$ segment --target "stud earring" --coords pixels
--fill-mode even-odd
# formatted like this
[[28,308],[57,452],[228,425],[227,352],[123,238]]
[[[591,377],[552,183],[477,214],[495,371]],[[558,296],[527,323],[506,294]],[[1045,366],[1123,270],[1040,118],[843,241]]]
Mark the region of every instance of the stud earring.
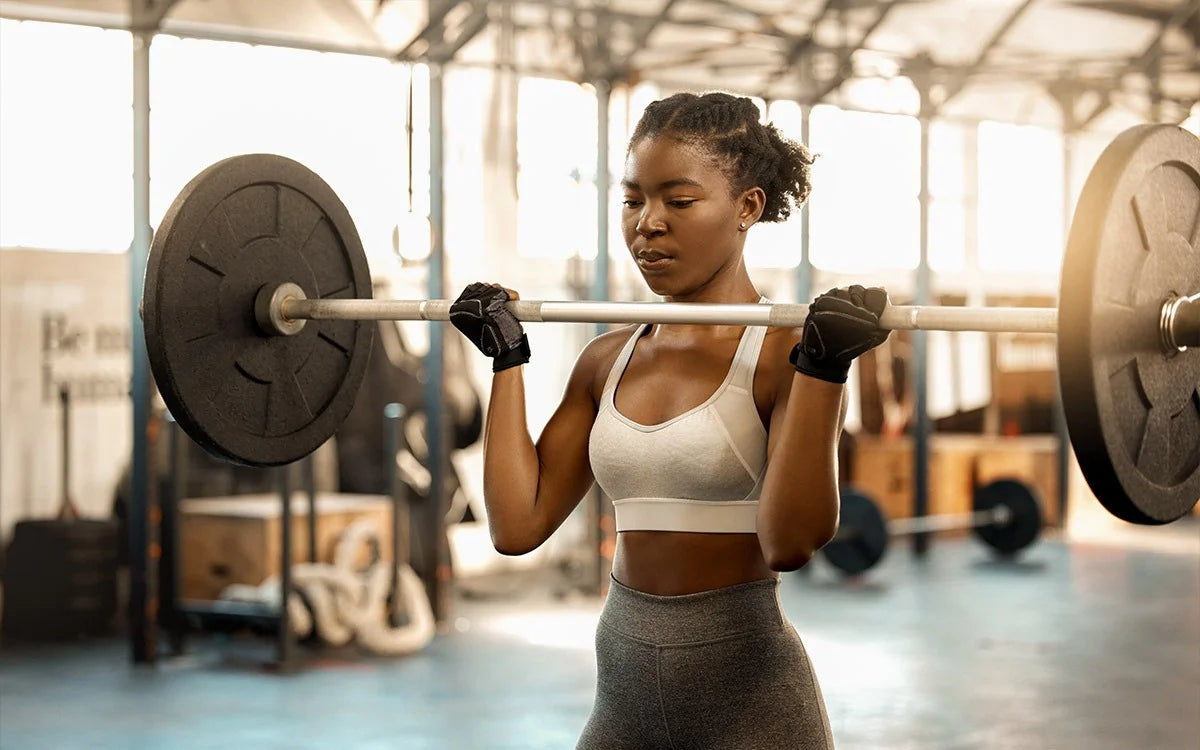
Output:
[[745,230],[747,229],[747,224],[744,222],[743,221],[740,225],[740,229],[744,231]]

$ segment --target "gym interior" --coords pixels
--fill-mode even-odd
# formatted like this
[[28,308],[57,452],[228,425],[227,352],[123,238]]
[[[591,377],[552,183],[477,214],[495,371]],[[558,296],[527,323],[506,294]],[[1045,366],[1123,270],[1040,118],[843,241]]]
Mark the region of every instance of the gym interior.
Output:
[[[836,748],[1087,750],[1200,748],[1200,39],[1197,0],[93,0],[0,0],[0,748],[575,748],[597,698],[597,626],[610,590],[619,533],[612,499],[595,483],[546,541],[521,554],[501,554],[489,523],[484,474],[493,363],[425,303],[345,321],[309,319],[290,337],[287,302],[262,293],[232,310],[226,285],[275,291],[296,267],[209,263],[197,214],[265,176],[270,154],[286,157],[288,179],[316,180],[355,279],[343,298],[453,301],[470,282],[489,281],[580,314],[523,323],[532,359],[522,367],[528,428],[535,439],[556,412],[578,358],[622,302],[660,306],[622,232],[629,139],[648,105],[680,92],[722,91],[749,98],[780,133],[812,151],[811,196],[785,220],[747,231],[743,261],[758,292],[791,315],[829,288],[885,287],[891,306],[944,310],[950,323],[897,322],[885,341],[853,361],[836,455],[839,529],[809,560],[778,572],[778,602],[810,656]],[[279,351],[326,336],[352,364],[322,370],[329,407],[312,414],[288,393],[256,396],[280,423],[247,441],[219,402],[235,370],[251,379],[245,335]],[[254,232],[260,218],[226,210],[228,232]],[[245,154],[243,174],[205,170]]]

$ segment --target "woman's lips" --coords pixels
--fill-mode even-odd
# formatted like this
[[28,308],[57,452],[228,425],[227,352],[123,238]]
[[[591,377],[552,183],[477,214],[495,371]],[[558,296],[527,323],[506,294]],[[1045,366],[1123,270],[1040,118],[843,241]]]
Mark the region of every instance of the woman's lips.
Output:
[[657,272],[665,270],[674,260],[672,257],[652,252],[639,254],[636,261],[638,265],[643,271],[652,272]]

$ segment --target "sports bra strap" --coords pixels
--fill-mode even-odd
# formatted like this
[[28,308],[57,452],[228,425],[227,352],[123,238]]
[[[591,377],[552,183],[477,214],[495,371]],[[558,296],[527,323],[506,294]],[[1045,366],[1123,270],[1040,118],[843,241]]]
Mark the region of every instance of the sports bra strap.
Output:
[[[733,372],[729,383],[752,393],[754,376],[762,344],[767,330],[765,326],[748,326],[741,338],[732,365]],[[644,333],[649,324],[642,323],[638,326],[622,349],[615,361],[607,378],[601,395],[602,399],[609,397],[622,377],[638,341]],[[759,304],[770,303],[769,299],[764,296],[760,296]]]
[[609,398],[623,374],[631,357],[637,342],[643,334],[648,324],[640,324],[618,355],[610,371],[601,395],[602,401]]
[[[738,387],[749,392],[753,392],[753,380],[762,345],[767,330],[766,326],[748,326],[740,342],[732,365],[733,371],[730,381],[730,385]],[[760,304],[769,303],[769,299],[765,297],[760,297]]]

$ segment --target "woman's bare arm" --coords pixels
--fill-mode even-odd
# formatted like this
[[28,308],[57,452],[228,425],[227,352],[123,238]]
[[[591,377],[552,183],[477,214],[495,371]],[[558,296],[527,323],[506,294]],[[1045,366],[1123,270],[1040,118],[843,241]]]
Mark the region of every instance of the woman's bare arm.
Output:
[[591,342],[578,357],[567,384],[562,400],[535,444],[527,425],[523,365],[494,374],[484,433],[484,498],[494,547],[503,554],[520,555],[536,549],[561,525],[592,485],[593,479],[588,453],[588,439],[597,411],[598,398],[597,377],[605,362],[611,363],[614,346],[613,334],[606,334]]
[[[839,507],[837,464],[837,448],[846,407],[846,389],[844,385],[817,379],[797,372],[791,366],[780,366],[776,396],[770,419],[767,466],[758,509],[757,532],[765,560],[774,571],[794,570],[804,565],[836,532]],[[798,330],[788,344],[799,340]]]

